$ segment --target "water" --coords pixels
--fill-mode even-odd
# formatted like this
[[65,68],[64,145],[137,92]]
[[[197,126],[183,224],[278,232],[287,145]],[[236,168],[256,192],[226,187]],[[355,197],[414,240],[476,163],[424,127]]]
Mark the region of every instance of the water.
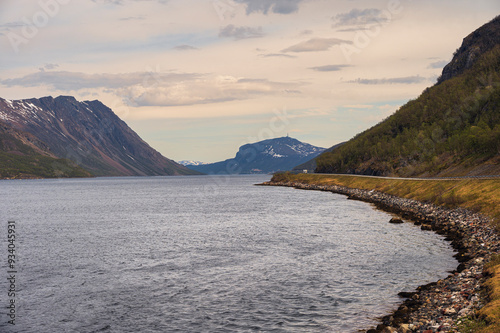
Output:
[[[261,187],[252,185],[267,180],[269,176],[236,176],[232,177],[173,177],[59,180],[0,181],[0,312],[0,332],[355,332],[376,323],[376,318],[395,308],[401,300],[396,296],[399,291],[410,291],[419,285],[445,277],[456,265],[451,247],[437,234],[422,231],[410,223],[399,225],[388,224],[391,215],[374,209],[371,205],[326,192],[304,191],[280,187]],[[7,235],[7,220],[16,220],[16,305],[16,326],[7,324]]]

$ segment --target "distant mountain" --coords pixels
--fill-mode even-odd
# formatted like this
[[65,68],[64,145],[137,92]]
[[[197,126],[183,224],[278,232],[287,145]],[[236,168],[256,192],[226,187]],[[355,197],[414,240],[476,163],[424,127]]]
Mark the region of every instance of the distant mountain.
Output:
[[416,99],[409,102],[386,120],[358,135],[337,149],[323,154],[317,158],[317,172],[330,173],[347,173],[381,175],[416,176],[455,176],[500,175],[500,17],[497,17],[465,38],[462,45],[455,54],[452,61],[443,69],[443,73],[436,85],[427,89]]
[[31,134],[37,140],[44,143],[55,157],[68,159],[97,176],[134,176],[157,175],[185,175],[196,173],[168,159],[152,148],[145,142],[117,116],[107,107],[99,101],[91,101],[79,102],[73,97],[61,96],[56,98],[48,97],[37,99],[18,100],[12,101],[0,98],[0,120],[16,130]]
[[304,163],[318,155],[326,149],[316,147],[289,137],[283,137],[258,142],[241,146],[235,157],[231,159],[217,163],[194,166],[190,166],[191,169],[201,172],[211,174],[236,174],[267,173],[290,170],[295,166],[299,164]]
[[34,136],[28,133],[17,130],[1,121],[0,122],[0,179],[9,178],[13,179],[40,178],[91,177],[90,173],[77,166],[72,162],[66,159],[58,159],[55,155],[51,153],[49,147]]
[[184,160],[182,161],[178,161],[177,163],[181,165],[188,166],[196,166],[201,165],[208,164],[208,163],[197,161],[188,160]]

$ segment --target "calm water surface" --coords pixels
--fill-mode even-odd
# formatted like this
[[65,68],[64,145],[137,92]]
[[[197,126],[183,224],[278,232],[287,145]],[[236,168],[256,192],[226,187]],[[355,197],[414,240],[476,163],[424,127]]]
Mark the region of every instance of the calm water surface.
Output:
[[[442,278],[457,266],[451,247],[437,234],[422,231],[410,223],[395,225],[387,223],[391,216],[365,203],[348,200],[343,196],[325,192],[305,191],[279,187],[261,187],[252,185],[268,180],[269,176],[208,177],[173,177],[59,180],[0,181],[0,303],[0,332],[352,332],[374,325],[376,318],[397,307],[397,292],[413,290],[416,286]],[[16,325],[7,324],[7,234],[7,220],[15,220],[17,240]]]

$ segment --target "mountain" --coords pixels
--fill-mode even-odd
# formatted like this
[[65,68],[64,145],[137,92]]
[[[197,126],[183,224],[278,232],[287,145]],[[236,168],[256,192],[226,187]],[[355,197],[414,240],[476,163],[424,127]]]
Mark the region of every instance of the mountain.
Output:
[[48,97],[12,101],[0,98],[0,120],[18,131],[29,133],[40,142],[44,143],[53,155],[62,158],[68,159],[97,176],[134,176],[157,175],[185,175],[196,173],[168,159],[152,148],[145,142],[117,116],[107,107],[99,101],[90,101],[78,102],[74,97],[60,96],[56,98]]
[[47,145],[39,140],[31,134],[16,130],[0,120],[0,179],[8,178],[12,179],[27,178],[50,178],[81,177],[91,177],[90,173],[77,166],[72,162],[66,159],[59,159],[51,153]]
[[235,157],[221,162],[195,166],[190,166],[191,169],[201,172],[211,174],[236,174],[267,173],[290,170],[295,166],[305,162],[315,157],[325,150],[322,148],[316,147],[289,137],[283,137],[258,142],[241,146]]
[[[309,172],[314,172],[317,167],[316,158],[317,156],[308,161],[293,168],[292,171],[297,172],[301,172],[305,170]],[[330,152],[343,145],[346,142],[342,142],[342,143],[337,144],[327,149],[325,149],[323,153]]]
[[405,176],[459,176],[500,175],[500,17],[498,17],[465,38],[462,45],[455,54],[452,61],[443,69],[443,73],[437,84],[427,89],[416,99],[409,102],[384,121],[360,134],[332,152],[325,153],[317,158],[317,172],[328,173],[344,173]]
[[178,161],[177,163],[181,165],[188,166],[194,166],[207,164],[209,163],[206,163],[198,161],[186,160],[182,160],[184,161]]
[[466,37],[463,41],[461,47],[457,49],[451,62],[444,67],[442,74],[438,80],[439,84],[449,79],[463,74],[466,70],[471,68],[482,55],[490,51],[500,44],[500,31],[499,27],[500,23],[500,16],[489,23],[484,25]]

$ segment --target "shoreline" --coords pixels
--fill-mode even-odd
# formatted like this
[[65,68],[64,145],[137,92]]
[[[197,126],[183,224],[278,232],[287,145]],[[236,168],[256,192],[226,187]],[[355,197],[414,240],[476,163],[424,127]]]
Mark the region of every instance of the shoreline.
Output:
[[379,319],[380,324],[376,327],[366,330],[367,333],[388,332],[406,333],[411,332],[427,333],[456,331],[460,319],[474,314],[486,304],[486,298],[483,292],[483,286],[487,278],[484,274],[484,266],[491,258],[495,254],[500,252],[500,237],[490,225],[487,217],[474,213],[462,208],[454,209],[449,209],[418,201],[394,196],[373,190],[365,190],[335,185],[315,185],[298,182],[276,182],[270,181],[258,185],[292,187],[296,189],[326,191],[344,195],[349,199],[358,200],[374,204],[377,208],[401,216],[404,220],[411,221],[423,230],[433,231],[445,236],[457,253],[455,257],[459,263],[458,267],[446,278],[417,288],[414,292],[402,292],[398,295],[405,299],[397,310]]

